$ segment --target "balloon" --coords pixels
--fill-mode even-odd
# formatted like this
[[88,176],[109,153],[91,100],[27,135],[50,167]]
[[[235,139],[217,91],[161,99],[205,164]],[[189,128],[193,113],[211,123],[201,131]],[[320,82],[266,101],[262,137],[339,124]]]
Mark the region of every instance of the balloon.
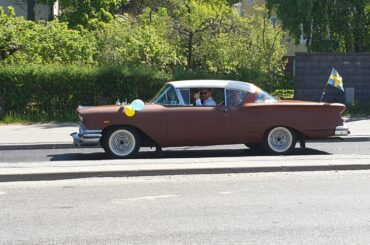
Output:
[[130,105],[128,105],[124,107],[124,113],[127,115],[125,116],[132,117],[135,115],[135,109]]
[[142,100],[138,99],[134,100],[131,104],[131,105],[136,111],[140,111],[144,109],[144,102]]

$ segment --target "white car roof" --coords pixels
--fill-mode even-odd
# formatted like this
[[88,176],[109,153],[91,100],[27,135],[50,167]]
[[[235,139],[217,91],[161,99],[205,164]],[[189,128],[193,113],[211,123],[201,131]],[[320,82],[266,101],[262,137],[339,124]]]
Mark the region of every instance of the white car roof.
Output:
[[249,83],[237,81],[227,80],[185,80],[181,81],[172,81],[167,83],[170,84],[176,88],[221,88],[237,90],[245,91],[251,93],[255,93],[257,89],[258,88],[254,85]]

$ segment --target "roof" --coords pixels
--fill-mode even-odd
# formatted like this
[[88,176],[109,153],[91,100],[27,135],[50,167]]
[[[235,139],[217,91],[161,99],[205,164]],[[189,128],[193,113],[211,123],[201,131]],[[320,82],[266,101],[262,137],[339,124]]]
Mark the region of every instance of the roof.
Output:
[[238,90],[245,91],[251,93],[255,93],[255,92],[257,88],[255,85],[249,83],[237,81],[227,80],[185,80],[181,81],[174,81],[167,83],[170,84],[176,88],[222,88]]

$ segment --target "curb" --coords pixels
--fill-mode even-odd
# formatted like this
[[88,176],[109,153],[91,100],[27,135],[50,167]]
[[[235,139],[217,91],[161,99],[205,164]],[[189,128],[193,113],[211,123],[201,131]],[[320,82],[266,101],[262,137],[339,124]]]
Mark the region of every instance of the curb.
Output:
[[0,145],[0,150],[31,150],[50,149],[64,149],[83,148],[98,148],[101,146],[76,146],[72,143],[35,143],[33,144],[18,144],[20,145],[14,144],[5,145]]
[[[76,146],[72,143],[33,143],[31,144],[0,144],[0,150],[28,150],[49,149],[71,149],[76,148],[74,149],[81,148],[100,148],[100,146]],[[369,142],[370,140],[370,136],[347,136],[345,137],[335,137],[327,139],[309,140],[307,141],[311,143],[332,142]]]
[[263,167],[247,167],[225,168],[200,168],[178,169],[133,170],[99,171],[73,172],[57,172],[18,174],[0,175],[0,182],[38,181],[44,181],[59,180],[72,179],[112,177],[136,177],[157,176],[180,175],[190,175],[213,174],[226,174],[249,173],[287,172],[321,171],[338,171],[361,170],[370,170],[370,164],[355,164],[349,165],[325,165],[317,166],[313,165],[301,166],[285,166]]

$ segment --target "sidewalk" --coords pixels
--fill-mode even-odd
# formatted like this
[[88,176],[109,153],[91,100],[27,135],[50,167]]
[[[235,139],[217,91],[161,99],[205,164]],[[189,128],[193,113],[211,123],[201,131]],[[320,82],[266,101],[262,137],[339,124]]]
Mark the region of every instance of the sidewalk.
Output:
[[18,124],[4,125],[0,125],[0,150],[3,149],[44,149],[65,148],[69,148],[73,147],[73,142],[72,137],[69,135],[74,132],[78,132],[79,128],[77,124],[73,123],[48,123],[44,124],[40,124],[24,125]]
[[215,158],[197,158],[147,159],[136,159],[114,160],[105,161],[101,160],[81,161],[73,161],[21,163],[5,163],[0,166],[0,182],[57,180],[102,177],[131,177],[154,176],[177,175],[218,174],[249,173],[320,171],[368,170],[370,170],[370,155],[305,155],[303,156],[249,156],[234,158],[225,157]]
[[[0,125],[0,149],[43,149],[66,148],[72,148],[73,144],[72,137],[69,135],[74,132],[78,132],[78,125],[73,123],[50,123],[46,124],[20,125]],[[350,129],[351,134],[342,138],[352,141],[357,139],[365,141],[370,140],[370,117],[365,117],[352,118],[346,119],[346,124]]]

